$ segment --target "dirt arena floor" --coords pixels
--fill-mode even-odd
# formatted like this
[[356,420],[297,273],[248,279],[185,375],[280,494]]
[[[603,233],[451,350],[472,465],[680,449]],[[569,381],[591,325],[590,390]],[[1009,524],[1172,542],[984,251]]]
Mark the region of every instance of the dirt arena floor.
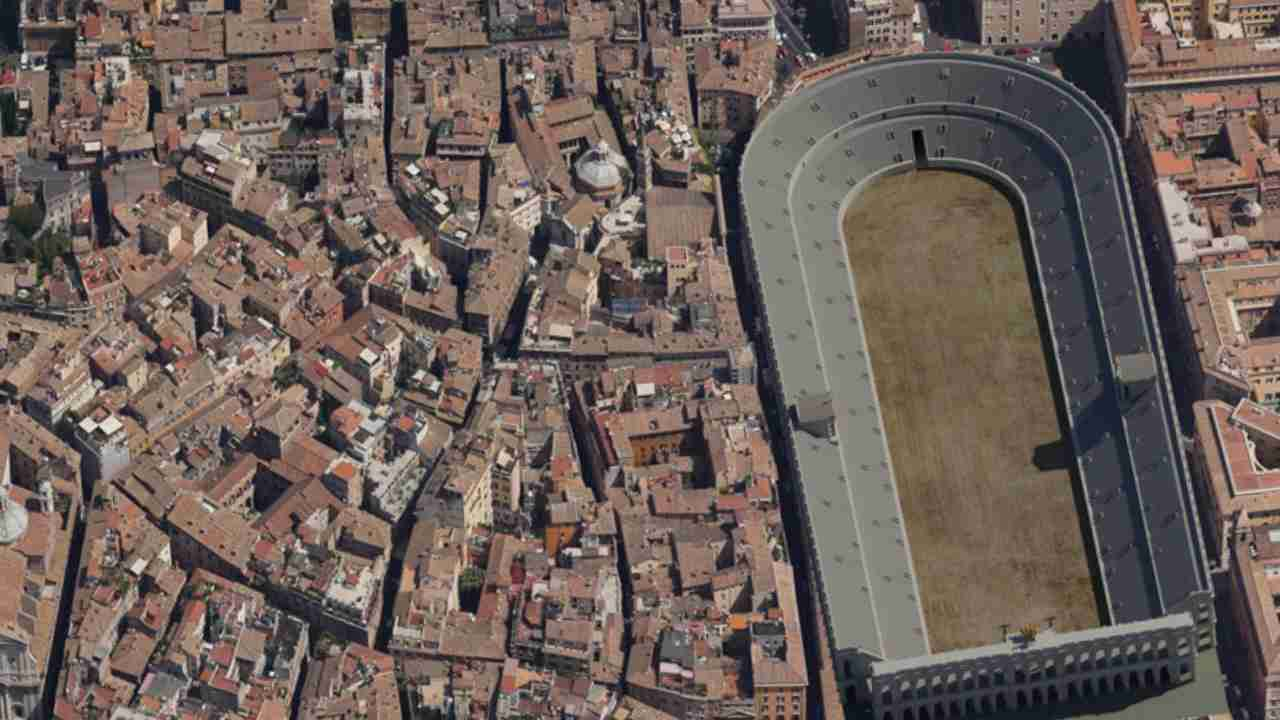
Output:
[[1098,626],[1099,614],[1069,472],[1067,451],[1053,445],[1062,439],[1024,256],[1019,222],[1011,203],[993,186],[974,176],[939,170],[920,170],[881,179],[853,201],[843,221],[876,381],[933,652],[995,643],[1005,623],[1015,629],[1032,622],[1044,628],[1051,617],[1059,631]]

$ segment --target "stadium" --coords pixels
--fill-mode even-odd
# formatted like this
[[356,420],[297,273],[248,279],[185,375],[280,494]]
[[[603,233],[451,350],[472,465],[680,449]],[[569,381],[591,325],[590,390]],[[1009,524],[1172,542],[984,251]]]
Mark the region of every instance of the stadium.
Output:
[[[760,121],[743,156],[740,184],[748,273],[763,316],[763,384],[772,404],[787,414],[781,451],[791,491],[798,500],[818,632],[832,670],[821,681],[837,689],[847,711],[886,720],[930,720],[1007,713],[1049,716],[1194,717],[1219,711],[1223,693],[1214,644],[1213,597],[1118,139],[1104,113],[1075,86],[1023,63],[979,55],[923,54],[854,66],[797,88]],[[1024,405],[1040,436],[992,424],[999,448],[965,447],[964,431]],[[965,217],[1006,206],[1009,241],[988,248],[961,227]],[[965,333],[1001,340],[989,364],[1000,369],[1000,357],[1020,357],[1016,381],[994,375]],[[990,297],[967,311],[965,274],[999,259],[1002,271],[976,273]],[[933,276],[912,263],[917,243],[934,243]],[[939,414],[925,400],[945,388],[950,422],[922,422]],[[952,192],[966,204],[962,212],[936,215],[937,235],[919,219],[946,210]],[[1058,465],[1046,455],[1045,428],[1058,435]],[[880,221],[906,212],[910,232]],[[1004,394],[1011,402],[961,407]],[[931,322],[930,316],[955,311],[959,320]],[[930,353],[970,362],[928,361]]]

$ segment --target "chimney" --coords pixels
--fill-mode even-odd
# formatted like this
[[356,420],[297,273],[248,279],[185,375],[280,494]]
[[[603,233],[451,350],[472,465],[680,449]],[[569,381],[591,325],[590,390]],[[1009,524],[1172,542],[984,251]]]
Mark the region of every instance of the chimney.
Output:
[[640,170],[642,177],[644,190],[647,192],[651,190],[653,185],[652,158],[652,150],[645,144],[642,149],[641,167]]
[[46,514],[52,514],[54,511],[54,495],[52,485],[50,481],[46,479],[40,483],[40,493],[38,497],[40,512]]

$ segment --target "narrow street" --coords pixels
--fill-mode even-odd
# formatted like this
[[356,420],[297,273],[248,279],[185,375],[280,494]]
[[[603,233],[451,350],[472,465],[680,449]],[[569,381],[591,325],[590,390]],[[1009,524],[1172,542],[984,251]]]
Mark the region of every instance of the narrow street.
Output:
[[[391,557],[382,585],[383,596],[382,615],[375,638],[374,648],[386,652],[394,624],[395,599],[398,594],[404,555],[415,521],[415,508],[421,487],[414,494],[405,515],[393,528]],[[392,125],[395,119],[393,70],[396,59],[404,56],[408,49],[407,26],[404,3],[397,3],[392,6],[391,33],[385,48],[385,73],[383,111],[384,119],[383,148],[386,155],[387,181],[391,183],[394,170],[391,163],[389,142]]]
[[781,41],[788,51],[801,58],[814,50],[806,39],[803,30],[790,18],[786,4],[779,3],[775,14]]

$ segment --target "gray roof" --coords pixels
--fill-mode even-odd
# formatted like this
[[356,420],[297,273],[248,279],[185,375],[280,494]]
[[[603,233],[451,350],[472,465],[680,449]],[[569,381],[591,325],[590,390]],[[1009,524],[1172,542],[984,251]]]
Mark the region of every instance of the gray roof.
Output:
[[60,197],[73,190],[76,182],[83,179],[77,171],[61,170],[53,161],[43,161],[25,156],[20,156],[20,181],[31,184],[40,183],[44,194],[44,201],[48,204],[55,204]]
[[[882,658],[911,657],[930,649],[857,305],[856,281],[848,267],[838,221],[853,189],[875,174],[910,167],[915,156],[911,130],[923,129],[930,165],[972,171],[1001,181],[1024,201],[1078,468],[1083,480],[1112,623],[1159,617],[1209,584],[1183,459],[1176,445],[1166,366],[1156,327],[1118,140],[1103,112],[1076,87],[1023,63],[977,55],[923,54],[861,65],[798,91],[764,118],[745,151],[741,183],[753,278],[762,296],[771,358],[784,405],[829,391],[835,407],[838,443],[788,432],[788,447],[798,467],[829,634],[835,650],[858,648]],[[1114,390],[1115,356],[1154,352],[1159,374],[1155,390],[1123,406]]]
[[1128,383],[1153,381],[1158,376],[1159,371],[1153,354],[1149,352],[1142,352],[1116,356],[1116,376],[1119,381]]
[[805,424],[812,422],[827,421],[832,419],[834,415],[832,397],[828,392],[820,395],[813,395],[800,398],[796,404],[796,412],[798,423]]

